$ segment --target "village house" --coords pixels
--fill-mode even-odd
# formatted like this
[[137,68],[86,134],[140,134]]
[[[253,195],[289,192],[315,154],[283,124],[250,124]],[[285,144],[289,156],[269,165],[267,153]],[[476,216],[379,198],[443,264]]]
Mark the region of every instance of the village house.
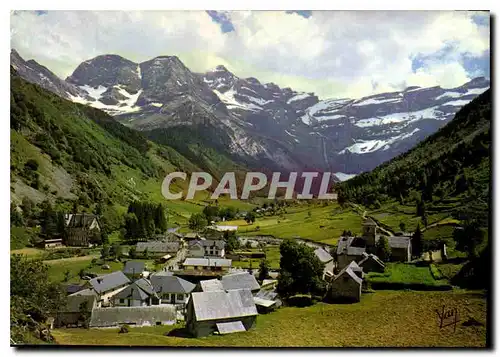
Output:
[[364,239],[360,237],[341,237],[338,242],[337,249],[337,268],[342,269],[346,266],[352,261],[356,261],[357,262],[363,259],[363,255],[366,251],[365,243],[366,244]]
[[109,306],[110,302],[110,298],[119,292],[127,287],[130,283],[130,281],[127,277],[122,271],[118,271],[112,273],[94,278],[88,281],[88,286],[92,288],[98,295],[99,298],[97,303],[97,307],[105,306]]
[[[359,262],[364,258],[363,253],[374,253],[376,249],[376,245],[382,235],[378,233],[377,224],[370,217],[363,222],[363,237],[341,237],[338,244],[337,251],[337,256],[338,268],[341,269],[346,266],[351,261]],[[405,262],[411,260],[411,237],[401,236],[391,236],[387,238],[389,245],[391,248],[391,260]]]
[[333,274],[335,263],[334,259],[325,249],[320,247],[315,250],[314,253],[319,260],[323,263],[325,264],[323,276],[324,280],[326,275]]
[[73,327],[83,326],[85,323],[85,314],[90,314],[93,309],[97,306],[98,294],[92,289],[84,289],[67,296],[66,305],[57,312],[54,321],[54,326],[58,327],[75,326]]
[[260,290],[260,286],[254,276],[245,271],[246,272],[241,272],[233,273],[225,275],[221,278],[221,282],[224,290],[228,291],[230,290],[245,289],[250,290],[253,294]]
[[97,216],[92,214],[83,213],[79,214],[65,214],[65,221],[66,228],[65,239],[65,244],[68,246],[75,246],[86,247],[90,246],[93,241],[98,241],[101,233],[101,225]]
[[221,291],[199,292],[193,292],[187,307],[186,326],[190,334],[195,337],[200,337],[207,336],[213,333],[224,334],[248,330],[254,326],[258,313],[250,290],[231,290],[227,292]]
[[110,298],[113,306],[122,306],[130,307],[158,305],[158,298],[149,280],[142,278],[129,285],[124,289],[115,294]]
[[47,239],[41,242],[38,246],[45,249],[55,248],[62,247],[63,245],[63,241],[61,238],[58,238],[54,239]]
[[375,272],[380,272],[378,273],[384,272],[385,268],[385,264],[376,256],[377,255],[364,253],[363,258],[358,264],[359,267],[362,268],[364,273]]
[[278,295],[275,289],[262,289],[255,294],[254,295],[254,302],[256,305],[258,313],[263,314],[273,311],[281,306],[282,304],[281,300],[278,297]]
[[411,237],[403,236],[392,236],[388,238],[389,245],[391,248],[391,261],[395,261],[406,262],[410,261],[412,257]]
[[184,236],[184,240],[189,242],[189,241],[193,240],[206,239],[199,234],[194,232],[189,232],[191,233],[186,233]]
[[231,266],[232,261],[229,259],[216,258],[212,258],[206,257],[208,258],[186,258],[183,264],[184,270],[190,271],[191,270],[201,270],[217,272],[223,272],[227,271]]
[[170,325],[175,324],[176,320],[176,308],[172,305],[157,305],[159,306],[136,307],[119,307],[95,308],[92,312],[90,323],[90,328],[103,328],[118,327],[122,325],[141,326]]
[[159,298],[159,303],[163,304],[186,305],[189,300],[191,292],[195,289],[196,285],[182,278],[175,276],[168,272],[159,272],[151,275],[150,280],[154,290]]
[[190,257],[200,257],[198,258],[207,257],[217,257],[224,258],[225,254],[225,242],[222,240],[210,240],[197,240],[189,242],[188,247],[189,250],[188,255]]
[[346,302],[359,302],[361,296],[363,277],[363,271],[353,260],[345,267],[332,279],[327,295],[327,299],[331,301]]
[[134,280],[140,278],[146,270],[146,266],[144,262],[138,261],[127,261],[124,266],[123,271],[123,272],[129,279]]
[[166,255],[175,256],[181,248],[181,243],[178,241],[169,242],[157,241],[149,241],[147,242],[138,242],[136,245],[136,252],[139,254],[145,254],[146,250],[149,256],[158,258],[163,257]]

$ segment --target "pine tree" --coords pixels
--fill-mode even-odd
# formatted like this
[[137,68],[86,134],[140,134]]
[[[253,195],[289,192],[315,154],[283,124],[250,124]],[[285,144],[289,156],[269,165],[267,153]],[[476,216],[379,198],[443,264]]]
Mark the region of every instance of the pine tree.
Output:
[[423,235],[420,228],[419,224],[417,224],[417,226],[416,230],[413,235],[411,240],[412,248],[412,255],[416,257],[420,257],[422,253],[423,243]]
[[390,259],[392,253],[389,244],[387,237],[383,236],[382,235],[378,241],[377,240],[376,247],[376,255],[383,261],[388,262]]

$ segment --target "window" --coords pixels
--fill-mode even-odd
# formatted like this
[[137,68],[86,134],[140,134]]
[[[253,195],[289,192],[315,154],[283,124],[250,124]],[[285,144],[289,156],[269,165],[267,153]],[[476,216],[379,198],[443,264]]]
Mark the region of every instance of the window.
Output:
[[157,326],[161,325],[161,321],[157,321],[156,324]]
[[125,303],[125,299],[119,299],[119,303],[121,304]]
[[183,294],[177,294],[177,300],[183,300],[184,298]]

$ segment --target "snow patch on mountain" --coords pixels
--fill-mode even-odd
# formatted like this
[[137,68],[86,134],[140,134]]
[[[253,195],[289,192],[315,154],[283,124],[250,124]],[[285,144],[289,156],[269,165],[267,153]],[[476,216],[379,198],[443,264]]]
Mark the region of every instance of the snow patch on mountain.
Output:
[[237,108],[250,111],[258,111],[262,109],[258,106],[254,104],[248,103],[242,103],[236,100],[235,96],[234,95],[238,93],[232,88],[231,89],[223,93],[222,93],[215,89],[213,91],[219,98],[226,105],[228,109],[233,109]]
[[289,104],[295,101],[298,101],[309,97],[311,95],[307,93],[300,93],[290,98],[287,102],[287,104]]
[[410,137],[420,130],[419,128],[415,128],[414,130],[408,133],[403,134],[399,135],[383,140],[376,140],[378,139],[370,140],[361,140],[339,152],[339,154],[344,154],[348,152],[356,154],[362,154],[371,153],[380,150],[384,151],[389,149],[390,145],[397,141],[399,141]]
[[371,99],[362,100],[358,102],[352,104],[352,106],[360,106],[377,104],[388,103],[394,103],[402,101],[399,99],[401,98],[389,98],[383,99],[373,98],[369,98]]
[[94,88],[88,85],[82,85],[84,86],[79,86],[79,88],[87,92],[89,96],[96,100],[97,102],[101,97],[102,95],[108,88],[101,85],[100,85],[96,88]]
[[416,121],[424,119],[435,119],[437,120],[446,119],[446,117],[442,111],[438,109],[438,105],[433,107],[427,108],[419,111],[411,112],[394,113],[389,115],[359,120],[354,123],[354,125],[363,128],[383,125],[406,122],[406,124]]
[[340,172],[337,172],[333,174],[341,181],[346,181],[356,176],[356,174],[348,174]]
[[443,105],[458,106],[463,106],[471,102],[469,101],[471,100],[457,100],[455,101],[451,101],[443,104]]

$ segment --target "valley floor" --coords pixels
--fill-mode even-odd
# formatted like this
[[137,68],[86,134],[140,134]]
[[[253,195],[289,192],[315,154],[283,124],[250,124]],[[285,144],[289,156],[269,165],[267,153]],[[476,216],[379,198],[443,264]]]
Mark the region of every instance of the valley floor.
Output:
[[[129,333],[119,334],[117,328],[103,329],[57,329],[52,332],[58,344],[67,345],[125,345],[148,346],[256,347],[486,347],[486,325],[487,307],[485,292],[455,290],[443,292],[391,291],[381,291],[363,294],[361,302],[356,304],[331,304],[319,303],[308,308],[284,307],[270,314],[258,316],[256,327],[247,332],[220,336],[214,335],[202,338],[174,337],[183,335],[182,325],[132,328]],[[454,332],[454,326],[441,327],[437,311],[442,312],[443,306],[445,310],[457,309],[459,321]]]

